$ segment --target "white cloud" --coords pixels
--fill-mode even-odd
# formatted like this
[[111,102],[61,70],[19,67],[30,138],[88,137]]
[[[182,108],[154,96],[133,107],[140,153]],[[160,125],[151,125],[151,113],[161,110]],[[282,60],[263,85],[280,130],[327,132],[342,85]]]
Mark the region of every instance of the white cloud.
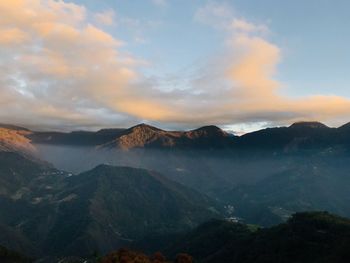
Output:
[[257,25],[249,22],[241,18],[242,19],[238,19],[234,18],[231,24],[232,25],[232,29],[238,31],[238,32],[251,33],[258,32],[262,33],[266,33],[269,31],[267,26],[263,25]]

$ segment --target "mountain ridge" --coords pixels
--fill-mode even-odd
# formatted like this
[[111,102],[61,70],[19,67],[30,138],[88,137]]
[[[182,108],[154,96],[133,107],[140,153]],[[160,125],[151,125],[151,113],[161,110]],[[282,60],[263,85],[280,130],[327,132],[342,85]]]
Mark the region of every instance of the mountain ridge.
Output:
[[[23,141],[27,140],[25,147],[30,148],[32,152],[36,145],[57,145],[68,146],[91,147],[102,150],[108,150],[119,149],[126,150],[147,148],[154,149],[224,149],[237,150],[254,148],[264,150],[278,150],[284,152],[290,152],[297,151],[301,149],[322,148],[332,147],[338,145],[342,145],[347,146],[350,142],[350,136],[349,132],[350,123],[341,126],[337,128],[332,128],[320,122],[313,121],[311,122],[297,122],[287,127],[275,127],[263,129],[245,134],[240,136],[236,136],[225,131],[214,125],[210,125],[187,131],[168,131],[143,123],[127,128],[101,129],[96,132],[88,131],[75,131],[67,133],[57,132],[40,132],[30,131],[24,128],[18,128],[17,126],[5,125],[9,128],[0,128],[0,131],[6,132],[13,137],[12,142]],[[6,147],[1,145],[1,132],[0,134],[0,149]]]

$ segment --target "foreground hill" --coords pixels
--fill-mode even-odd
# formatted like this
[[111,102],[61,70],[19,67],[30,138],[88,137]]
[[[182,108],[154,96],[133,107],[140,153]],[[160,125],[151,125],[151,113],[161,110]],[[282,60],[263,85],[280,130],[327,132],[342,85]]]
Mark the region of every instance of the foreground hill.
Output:
[[30,259],[20,254],[20,253],[9,250],[6,248],[2,246],[0,246],[0,262],[3,263],[30,263],[34,261]]
[[[65,257],[38,260],[38,262],[63,263],[81,263],[85,262],[96,263],[144,262],[155,263],[167,262],[184,263],[190,263],[194,262],[203,263],[282,263],[345,263],[350,261],[350,220],[324,212],[306,212],[294,214],[286,223],[267,228],[260,228],[256,226],[243,224],[220,220],[214,220],[204,223],[186,234],[173,235],[166,249],[163,244],[159,243],[166,257],[160,252],[152,253],[152,256],[126,249],[120,249],[98,259],[95,255],[87,258]],[[28,262],[25,257],[0,247],[0,259],[9,259],[1,262]]]
[[193,263],[193,258],[189,255],[182,253],[177,255],[175,259],[175,261],[168,261],[164,256],[164,255],[159,252],[154,253],[154,255],[150,256],[148,256],[140,252],[133,251],[125,249],[121,249],[119,250],[111,253],[107,255],[101,259],[100,263],[118,263],[122,262],[129,263],[173,263],[171,262],[178,263]]
[[220,206],[209,198],[177,183],[171,181],[156,173],[141,169],[101,165],[87,172],[77,175],[73,175],[50,167],[13,152],[0,152],[0,229],[3,234],[0,237],[0,243],[8,247],[25,253],[30,256],[51,255],[84,255],[95,251],[106,252],[132,242],[143,237],[151,232],[164,234],[190,229],[211,218],[221,217]]
[[0,244],[14,250],[22,252],[27,255],[31,256],[37,255],[40,249],[28,233],[35,233],[33,235],[36,239],[42,234],[36,231],[41,228],[43,230],[46,226],[39,224],[43,223],[39,219],[50,214],[53,207],[49,205],[52,201],[54,193],[60,189],[62,180],[69,174],[53,168],[49,165],[43,162],[31,159],[19,153],[6,151],[0,153],[0,233]]
[[180,251],[188,253],[194,257],[196,262],[217,263],[261,263],[265,262],[274,263],[280,262],[291,263],[303,262],[312,263],[344,263],[350,261],[350,220],[333,215],[326,212],[313,212],[309,213],[297,213],[285,223],[269,228],[256,229],[256,227],[223,221],[214,221],[206,223],[200,226],[195,230],[181,238],[169,249],[169,253],[173,255]]
[[97,251],[106,252],[112,249],[139,239],[150,233],[170,233],[192,228],[209,218],[220,217],[218,205],[210,199],[196,192],[171,181],[155,173],[146,170],[123,167],[113,167],[105,165],[101,165],[85,173],[67,178],[65,188],[55,198],[61,202],[50,232],[45,240],[46,246],[45,251],[50,251],[54,254],[58,253],[71,254],[82,254],[86,251]]
[[48,182],[59,174],[66,174],[53,168],[52,166],[44,162],[38,160],[34,160],[16,152],[11,152],[7,151],[3,152],[0,151],[0,197],[3,196],[15,200],[33,197],[33,191],[39,191],[39,187],[45,188]]

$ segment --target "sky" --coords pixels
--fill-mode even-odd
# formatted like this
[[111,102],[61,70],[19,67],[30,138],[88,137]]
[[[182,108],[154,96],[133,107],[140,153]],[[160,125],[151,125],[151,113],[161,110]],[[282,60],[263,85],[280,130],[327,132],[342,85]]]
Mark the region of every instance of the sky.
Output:
[[271,126],[283,126],[298,121],[321,121],[331,126],[338,126],[350,121],[350,51],[350,20],[348,13],[350,2],[345,0],[297,0],[291,1],[269,0],[127,0],[0,0],[0,122],[17,124],[41,130],[66,130],[89,129],[94,130],[104,127],[127,127],[143,122],[166,129],[188,129],[211,124],[240,133]]

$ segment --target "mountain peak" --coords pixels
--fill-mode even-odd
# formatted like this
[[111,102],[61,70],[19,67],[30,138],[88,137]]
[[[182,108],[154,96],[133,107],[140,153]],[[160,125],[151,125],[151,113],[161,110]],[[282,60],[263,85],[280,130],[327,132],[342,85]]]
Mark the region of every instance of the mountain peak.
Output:
[[0,128],[9,129],[9,130],[22,131],[29,131],[29,129],[22,127],[10,124],[8,124],[0,123]]
[[144,131],[148,130],[157,131],[162,131],[162,130],[156,127],[143,123],[136,125],[128,129],[133,131],[137,130],[141,130]]
[[214,125],[207,125],[209,126],[204,126],[194,130],[190,131],[190,133],[192,133],[207,137],[222,136],[226,136],[226,132],[225,132],[221,129],[218,127]]
[[339,127],[339,129],[350,130],[350,122],[347,123]]
[[290,127],[291,128],[311,128],[315,129],[326,128],[330,128],[324,124],[320,122],[315,121],[311,122],[301,121],[302,122],[297,122],[292,124]]
[[196,130],[212,131],[222,131],[220,128],[214,125],[206,125],[208,126],[203,126],[199,128],[195,129]]

